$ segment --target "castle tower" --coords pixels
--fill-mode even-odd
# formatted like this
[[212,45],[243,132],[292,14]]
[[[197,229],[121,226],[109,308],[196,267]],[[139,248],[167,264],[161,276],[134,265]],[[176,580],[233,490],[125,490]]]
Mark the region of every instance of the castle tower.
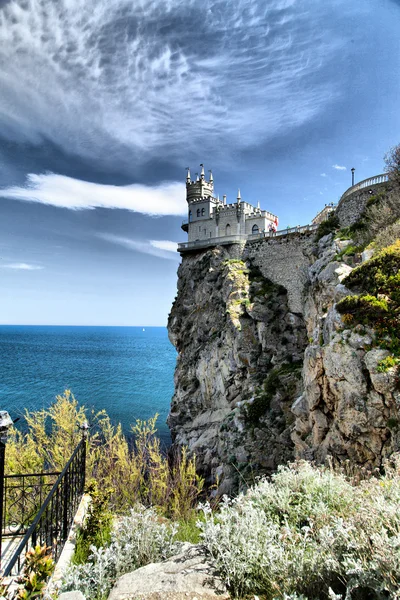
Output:
[[212,197],[214,193],[214,185],[212,173],[210,170],[210,176],[209,181],[206,181],[205,176],[204,164],[200,164],[201,168],[200,177],[197,177],[197,181],[191,181],[190,176],[190,172],[189,168],[187,169],[186,186],[186,197],[188,204],[192,201],[211,196]]
[[201,169],[200,174],[196,176],[196,180],[191,180],[190,169],[187,167],[186,184],[186,198],[188,205],[188,221],[182,225],[182,229],[188,232],[190,241],[213,238],[218,236],[218,230],[217,207],[222,204],[220,200],[214,196],[214,182],[211,169],[208,181],[206,179],[204,164],[200,164]]

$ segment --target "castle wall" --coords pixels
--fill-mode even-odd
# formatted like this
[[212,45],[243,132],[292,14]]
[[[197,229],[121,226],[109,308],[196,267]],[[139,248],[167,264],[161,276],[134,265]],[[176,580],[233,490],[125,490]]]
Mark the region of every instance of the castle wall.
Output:
[[206,219],[205,218],[201,218],[189,223],[188,242],[203,240],[216,237],[216,223],[214,218],[210,218]]
[[253,226],[257,225],[260,233],[263,231],[268,231],[269,226],[272,221],[260,215],[260,216],[247,217],[245,227],[245,232],[247,235],[251,235]]
[[226,208],[223,208],[219,214],[219,224],[218,228],[219,232],[219,236],[226,236],[226,228],[229,223],[230,227],[230,231],[229,235],[235,235],[239,233],[238,228],[238,224],[236,203]]

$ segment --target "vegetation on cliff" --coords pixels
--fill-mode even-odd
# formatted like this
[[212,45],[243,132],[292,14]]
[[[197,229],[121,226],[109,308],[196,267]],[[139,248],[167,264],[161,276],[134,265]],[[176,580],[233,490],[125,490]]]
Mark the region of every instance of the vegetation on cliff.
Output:
[[360,482],[358,477],[349,478],[343,473],[321,467],[317,468],[305,462],[280,468],[270,480],[263,479],[244,494],[232,500],[225,498],[217,514],[204,506],[205,522],[201,524],[203,541],[225,579],[233,596],[241,598],[256,594],[267,600],[290,599],[307,600],[337,599],[400,598],[400,459],[397,455],[386,467],[383,477],[372,477]]
[[400,239],[396,243],[384,249],[371,259],[352,270],[343,282],[348,288],[360,292],[352,296],[347,296],[337,303],[336,308],[343,316],[346,325],[361,324],[372,326],[377,334],[377,340],[380,346],[392,352],[395,358],[400,355]]

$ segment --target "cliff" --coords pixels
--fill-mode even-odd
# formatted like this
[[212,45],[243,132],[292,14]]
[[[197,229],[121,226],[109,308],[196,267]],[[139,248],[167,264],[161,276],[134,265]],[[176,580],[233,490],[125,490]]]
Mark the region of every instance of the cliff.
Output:
[[385,457],[400,447],[400,436],[398,432],[400,395],[397,389],[396,368],[381,370],[382,360],[391,353],[379,343],[374,327],[354,324],[348,327],[337,310],[337,302],[354,292],[345,287],[345,278],[352,270],[357,259],[349,266],[345,251],[351,241],[341,241],[330,234],[317,241],[315,235],[304,234],[278,239],[266,239],[184,254],[178,273],[178,294],[171,311],[168,327],[171,341],[178,350],[174,395],[168,421],[175,446],[186,445],[196,454],[198,467],[209,479],[218,481],[220,492],[231,491],[236,483],[276,469],[278,465],[297,457],[323,462],[328,455],[338,462],[346,461],[378,468]]

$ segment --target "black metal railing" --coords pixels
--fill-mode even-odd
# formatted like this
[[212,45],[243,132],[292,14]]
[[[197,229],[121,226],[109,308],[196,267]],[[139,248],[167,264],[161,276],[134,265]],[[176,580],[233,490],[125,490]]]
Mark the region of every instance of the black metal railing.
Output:
[[13,537],[17,535],[24,535],[31,524],[52,487],[60,474],[60,472],[52,472],[50,473],[36,473],[9,475],[4,475],[3,511],[2,537]]
[[8,561],[6,561],[2,575],[6,577],[19,574],[22,568],[26,553],[29,549],[38,545],[50,547],[53,559],[58,560],[63,548],[83,494],[85,481],[86,441],[84,437],[79,443],[65,467],[58,477],[26,532]]

